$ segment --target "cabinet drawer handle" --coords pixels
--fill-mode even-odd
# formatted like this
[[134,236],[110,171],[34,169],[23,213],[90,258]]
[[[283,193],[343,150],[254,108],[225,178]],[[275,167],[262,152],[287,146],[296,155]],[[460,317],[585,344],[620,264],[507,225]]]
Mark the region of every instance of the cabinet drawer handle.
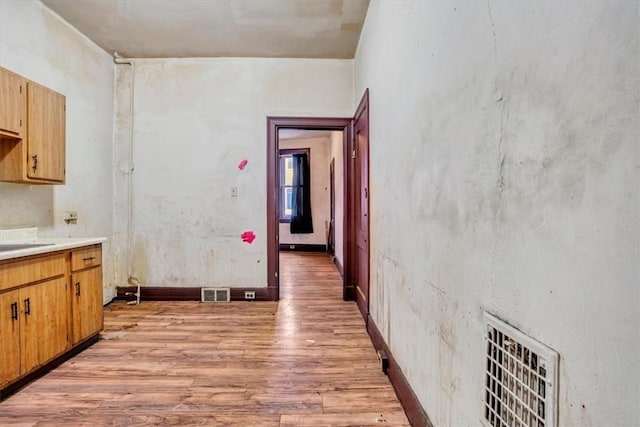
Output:
[[78,296],[82,295],[81,294],[81,289],[80,282],[78,282],[74,285],[76,286],[76,291],[75,295]]
[[94,256],[90,257],[87,257],[83,258],[83,261],[87,262],[88,261],[92,261],[96,259],[96,257]]
[[15,302],[11,304],[12,316],[12,320],[18,320],[18,304],[19,303]]
[[28,298],[24,300],[25,306],[25,314],[26,316],[30,315],[30,299]]

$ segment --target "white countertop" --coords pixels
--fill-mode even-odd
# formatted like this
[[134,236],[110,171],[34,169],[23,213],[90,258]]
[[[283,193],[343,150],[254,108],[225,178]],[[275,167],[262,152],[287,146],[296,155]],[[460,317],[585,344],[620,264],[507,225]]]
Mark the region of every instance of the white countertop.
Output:
[[10,259],[34,255],[70,249],[106,242],[107,238],[101,237],[75,238],[37,238],[0,240],[0,246],[3,244],[47,244],[47,246],[42,246],[30,248],[7,251],[0,251],[0,261]]

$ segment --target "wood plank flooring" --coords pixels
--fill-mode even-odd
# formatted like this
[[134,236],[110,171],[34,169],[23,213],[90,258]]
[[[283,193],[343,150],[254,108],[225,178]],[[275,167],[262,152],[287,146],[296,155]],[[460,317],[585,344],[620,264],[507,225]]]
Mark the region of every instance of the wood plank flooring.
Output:
[[0,426],[129,426],[152,425],[263,426],[409,426],[408,422],[387,377],[383,374],[355,303],[342,301],[341,281],[336,269],[325,254],[282,252],[281,257],[281,302],[236,302],[221,304],[190,302],[144,302],[136,307],[118,301],[105,308],[105,327],[101,341],[0,404]]

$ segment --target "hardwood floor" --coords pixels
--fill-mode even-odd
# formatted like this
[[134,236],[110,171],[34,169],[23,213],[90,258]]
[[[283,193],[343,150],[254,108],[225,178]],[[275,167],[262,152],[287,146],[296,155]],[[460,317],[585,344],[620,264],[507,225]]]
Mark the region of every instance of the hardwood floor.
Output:
[[383,373],[355,303],[342,301],[341,281],[336,269],[325,254],[282,252],[281,257],[281,302],[200,303],[196,302],[143,302],[137,307],[118,302],[106,307],[105,326],[101,341],[0,404],[0,426],[42,426],[46,425],[91,426],[185,425],[230,426],[409,426],[408,422],[391,385]]

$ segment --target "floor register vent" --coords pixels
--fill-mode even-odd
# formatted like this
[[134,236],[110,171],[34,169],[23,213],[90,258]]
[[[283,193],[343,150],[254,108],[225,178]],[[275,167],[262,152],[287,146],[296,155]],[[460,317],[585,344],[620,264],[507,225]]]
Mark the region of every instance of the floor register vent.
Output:
[[485,344],[486,342],[483,387],[483,400],[482,419],[485,426],[494,427],[557,427],[558,407],[558,353],[491,315],[485,312],[486,329]]
[[201,302],[230,302],[230,288],[201,288]]

